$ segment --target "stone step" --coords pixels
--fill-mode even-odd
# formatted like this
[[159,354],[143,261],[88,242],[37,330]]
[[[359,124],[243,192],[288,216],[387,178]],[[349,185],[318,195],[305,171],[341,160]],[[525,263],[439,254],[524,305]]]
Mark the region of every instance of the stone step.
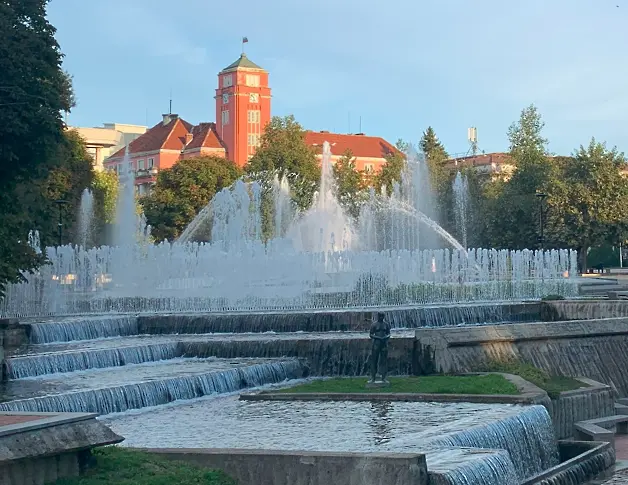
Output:
[[614,406],[616,414],[619,415],[628,415],[628,405],[617,402]]
[[621,398],[616,400],[617,403],[620,404],[628,406],[628,398]]

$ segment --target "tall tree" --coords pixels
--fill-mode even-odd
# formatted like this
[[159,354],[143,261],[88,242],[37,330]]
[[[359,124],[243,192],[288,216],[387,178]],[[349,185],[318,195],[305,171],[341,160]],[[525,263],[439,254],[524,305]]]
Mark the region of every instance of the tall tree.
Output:
[[447,174],[442,163],[450,157],[444,147],[436,135],[434,130],[430,125],[425,131],[420,141],[420,147],[426,158],[432,180],[432,186],[438,190],[446,182]]
[[333,167],[336,189],[336,195],[341,204],[344,208],[352,217],[357,218],[359,214],[360,206],[364,199],[364,180],[362,174],[356,169],[355,162],[355,158],[351,150],[347,150],[336,162]]
[[61,69],[62,54],[54,37],[55,29],[46,19],[46,0],[3,0],[0,4],[0,296],[7,281],[16,281],[22,278],[20,270],[29,270],[42,262],[27,245],[27,235],[31,222],[27,214],[29,209],[18,192],[18,185],[22,188],[34,179],[46,179],[49,171],[61,162],[57,157],[58,147],[64,143],[61,112],[70,110],[73,103],[70,78]]
[[152,234],[157,241],[165,239],[172,240],[177,238],[203,207],[205,207],[218,191],[233,184],[241,176],[241,172],[232,162],[220,157],[209,156],[179,161],[172,168],[160,171],[154,189],[152,193],[139,199],[148,223],[152,228]]
[[487,228],[494,244],[498,247],[507,247],[517,249],[537,247],[539,239],[539,213],[541,209],[540,199],[534,195],[538,192],[548,194],[559,175],[558,167],[554,159],[547,157],[547,140],[541,135],[544,124],[536,108],[532,105],[522,110],[519,120],[509,127],[508,134],[510,145],[509,155],[516,167],[514,174],[507,182],[500,180],[493,181],[487,189],[488,198],[487,203],[489,223]]
[[279,173],[280,176],[284,174],[289,178],[294,201],[303,210],[310,206],[320,178],[320,170],[314,149],[305,143],[305,131],[292,115],[284,117],[274,117],[264,129],[260,145],[245,168],[246,172],[255,178],[269,179],[269,174]]
[[628,223],[628,181],[622,176],[621,171],[627,164],[623,153],[619,153],[616,148],[608,150],[605,144],[592,139],[587,147],[582,146],[569,158],[561,158],[561,175],[549,202],[549,219],[555,221],[554,226],[561,228],[556,237],[562,238],[562,243],[577,249],[579,253],[581,269],[587,270],[587,252],[590,247],[608,244],[617,245],[625,240]]

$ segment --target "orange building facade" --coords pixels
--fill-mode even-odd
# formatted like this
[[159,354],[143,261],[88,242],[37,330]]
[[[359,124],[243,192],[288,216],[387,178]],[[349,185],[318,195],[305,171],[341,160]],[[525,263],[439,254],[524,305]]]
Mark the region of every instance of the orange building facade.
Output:
[[[104,167],[120,174],[130,170],[134,172],[139,194],[145,194],[155,182],[158,171],[172,167],[177,161],[207,155],[226,157],[242,168],[254,154],[260,143],[264,128],[271,121],[271,90],[269,86],[269,73],[243,55],[219,73],[215,99],[216,122],[193,125],[175,114],[163,114],[163,120],[128,145],[130,161],[127,167],[123,166],[126,147],[118,151],[104,161]],[[319,151],[325,141],[331,142],[332,163],[349,151],[353,154],[356,169],[368,175],[377,173],[386,162],[386,156],[398,151],[395,147],[380,137],[373,137],[362,134],[336,134],[325,131],[306,131],[305,142]]]

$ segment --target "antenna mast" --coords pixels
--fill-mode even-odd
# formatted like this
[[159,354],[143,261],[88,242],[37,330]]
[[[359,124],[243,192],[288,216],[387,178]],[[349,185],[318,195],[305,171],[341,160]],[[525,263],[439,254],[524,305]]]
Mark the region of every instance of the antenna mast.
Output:
[[478,145],[477,128],[475,127],[472,127],[468,128],[468,141],[470,145],[469,151],[466,153],[470,152],[473,156],[477,155],[478,149]]

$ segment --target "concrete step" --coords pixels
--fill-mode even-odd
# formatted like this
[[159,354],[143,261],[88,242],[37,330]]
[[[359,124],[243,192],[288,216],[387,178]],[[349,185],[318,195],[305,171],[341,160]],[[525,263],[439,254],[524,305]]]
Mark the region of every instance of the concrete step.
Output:
[[614,406],[616,414],[619,415],[628,415],[628,405],[617,402]]
[[621,398],[616,400],[616,403],[621,404],[627,406],[628,406],[628,398]]

